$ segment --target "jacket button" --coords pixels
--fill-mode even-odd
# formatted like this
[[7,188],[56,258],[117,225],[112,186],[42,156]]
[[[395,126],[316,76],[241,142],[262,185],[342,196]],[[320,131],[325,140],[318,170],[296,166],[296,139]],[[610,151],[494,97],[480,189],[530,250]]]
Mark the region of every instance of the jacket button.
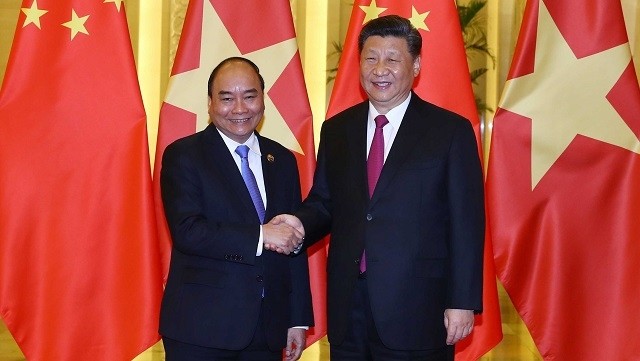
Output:
[[374,218],[373,217],[371,214],[367,214],[366,217],[367,220],[370,221]]
[[262,275],[258,275],[256,278],[257,281],[259,282],[263,282],[263,277]]
[[360,258],[356,259],[354,261],[355,264],[359,264],[360,262]]

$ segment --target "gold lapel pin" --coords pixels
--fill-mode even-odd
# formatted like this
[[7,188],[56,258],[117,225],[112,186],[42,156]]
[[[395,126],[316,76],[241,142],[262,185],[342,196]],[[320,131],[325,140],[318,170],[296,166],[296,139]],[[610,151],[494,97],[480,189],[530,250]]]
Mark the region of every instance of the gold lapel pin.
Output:
[[275,160],[274,156],[270,154],[267,154],[267,161],[270,162],[274,162]]

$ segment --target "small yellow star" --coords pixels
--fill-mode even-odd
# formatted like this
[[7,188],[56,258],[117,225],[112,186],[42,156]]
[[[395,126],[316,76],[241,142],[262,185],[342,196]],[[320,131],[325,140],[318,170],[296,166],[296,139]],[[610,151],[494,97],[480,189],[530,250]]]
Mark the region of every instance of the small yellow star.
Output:
[[361,10],[365,12],[365,17],[363,21],[363,24],[369,21],[370,20],[378,18],[380,14],[387,10],[387,8],[385,8],[377,7],[376,0],[372,0],[371,4],[368,6],[359,6]]
[[419,30],[422,29],[428,31],[430,31],[426,24],[425,20],[426,18],[430,13],[430,11],[421,14],[416,10],[414,6],[412,6],[412,15],[410,19],[409,19],[412,24],[415,28]]
[[117,8],[118,12],[120,12],[121,6],[124,1],[125,0],[104,0],[104,3],[114,3]]
[[21,8],[22,12],[24,12],[26,16],[23,26],[23,28],[32,23],[40,29],[41,29],[40,17],[49,11],[39,9],[37,4],[37,0],[34,0],[30,8]]
[[84,16],[79,18],[75,11],[76,10],[72,10],[72,19],[67,22],[62,24],[62,25],[71,29],[71,40],[73,40],[76,35],[80,32],[88,35],[89,34],[84,25],[87,20],[89,15]]

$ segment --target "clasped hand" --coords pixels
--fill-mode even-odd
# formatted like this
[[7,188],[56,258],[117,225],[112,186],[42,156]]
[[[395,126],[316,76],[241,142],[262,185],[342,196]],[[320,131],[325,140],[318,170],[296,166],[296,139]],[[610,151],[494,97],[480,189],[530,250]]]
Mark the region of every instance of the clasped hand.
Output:
[[298,218],[292,215],[282,214],[275,217],[268,223],[263,225],[263,233],[264,249],[288,255],[292,252],[296,252],[302,244],[305,234],[303,225]]

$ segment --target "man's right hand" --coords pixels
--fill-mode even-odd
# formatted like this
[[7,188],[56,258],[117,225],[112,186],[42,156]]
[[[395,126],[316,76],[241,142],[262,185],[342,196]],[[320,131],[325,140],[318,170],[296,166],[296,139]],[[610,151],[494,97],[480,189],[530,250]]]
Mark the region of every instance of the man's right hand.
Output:
[[263,234],[264,248],[268,250],[274,251],[288,255],[301,244],[304,237],[304,229],[300,222],[299,227],[291,226],[282,215],[274,217],[269,223],[263,225]]

